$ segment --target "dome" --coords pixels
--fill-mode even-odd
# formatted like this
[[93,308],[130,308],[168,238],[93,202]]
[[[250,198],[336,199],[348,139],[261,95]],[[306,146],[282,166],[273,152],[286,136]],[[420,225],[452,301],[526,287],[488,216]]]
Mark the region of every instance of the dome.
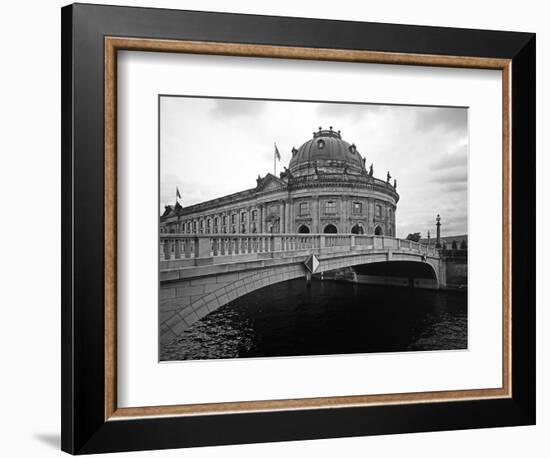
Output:
[[364,167],[363,159],[354,144],[350,144],[342,139],[340,131],[333,131],[332,127],[328,130],[322,130],[320,127],[319,131],[314,133],[312,138],[297,149],[293,149],[293,156],[290,162],[289,167],[292,172],[315,163],[322,165],[334,165],[344,167],[358,168],[361,171]]

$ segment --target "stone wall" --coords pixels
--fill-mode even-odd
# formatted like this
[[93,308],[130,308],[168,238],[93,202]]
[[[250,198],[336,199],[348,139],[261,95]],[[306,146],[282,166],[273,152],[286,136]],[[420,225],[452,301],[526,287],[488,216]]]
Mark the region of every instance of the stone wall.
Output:
[[450,289],[463,289],[467,288],[468,280],[468,271],[467,267],[468,259],[466,250],[446,250],[442,252],[443,262],[445,266],[447,287]]

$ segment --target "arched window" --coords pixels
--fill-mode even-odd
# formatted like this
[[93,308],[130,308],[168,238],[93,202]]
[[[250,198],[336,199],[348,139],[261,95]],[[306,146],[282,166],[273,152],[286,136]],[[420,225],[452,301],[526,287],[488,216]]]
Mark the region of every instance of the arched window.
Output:
[[376,226],[374,234],[378,236],[383,235],[383,232],[381,227],[380,226]]
[[325,226],[324,231],[322,232],[327,233],[337,233],[337,229],[335,225],[331,224],[327,224],[329,225]]
[[364,234],[364,231],[363,227],[358,224],[357,224],[352,227],[351,232],[353,234]]
[[298,233],[310,233],[308,226],[302,224],[298,229]]

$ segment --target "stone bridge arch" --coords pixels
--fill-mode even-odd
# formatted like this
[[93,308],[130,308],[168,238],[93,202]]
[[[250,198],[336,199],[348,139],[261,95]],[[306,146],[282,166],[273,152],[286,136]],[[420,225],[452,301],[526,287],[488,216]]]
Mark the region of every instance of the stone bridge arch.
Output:
[[418,260],[400,260],[395,258],[389,261],[371,262],[354,266],[355,278],[359,283],[365,283],[395,286],[436,289],[439,287],[439,276],[433,264],[422,259]]
[[160,335],[161,344],[168,343],[205,316],[232,301],[251,292],[273,284],[305,276],[305,268],[302,262],[291,265],[276,266],[252,270],[185,280],[171,284],[168,288],[161,288]]
[[[256,268],[233,272],[219,273],[172,281],[161,284],[160,337],[161,345],[167,344],[195,323],[210,313],[240,297],[259,289],[273,284],[297,278],[305,278],[306,269],[303,263],[305,257],[288,259],[288,262],[270,266],[262,265]],[[363,264],[398,261],[420,262],[428,264],[432,269],[437,283],[439,286],[441,268],[439,258],[429,257],[416,253],[398,253],[388,251],[375,253],[338,254],[319,257],[320,263],[318,272],[333,270]]]

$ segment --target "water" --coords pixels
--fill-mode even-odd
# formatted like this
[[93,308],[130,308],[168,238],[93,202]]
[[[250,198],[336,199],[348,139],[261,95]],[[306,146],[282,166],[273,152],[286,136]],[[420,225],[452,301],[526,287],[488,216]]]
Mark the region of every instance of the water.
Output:
[[303,278],[263,288],[240,298],[208,315],[188,329],[181,337],[162,350],[161,360],[177,360],[322,355],[379,352],[467,349],[467,293],[378,286],[332,281],[313,281],[308,289]]

